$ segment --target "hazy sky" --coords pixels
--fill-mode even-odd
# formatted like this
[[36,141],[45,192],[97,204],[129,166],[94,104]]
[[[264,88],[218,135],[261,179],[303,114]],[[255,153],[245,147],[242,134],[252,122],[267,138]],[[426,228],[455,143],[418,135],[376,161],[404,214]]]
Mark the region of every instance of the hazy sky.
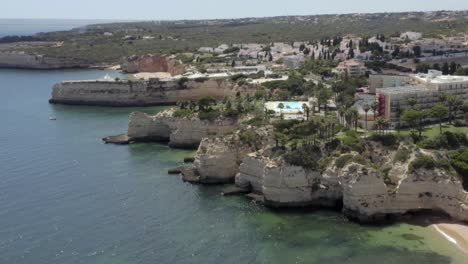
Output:
[[89,19],[133,19],[156,20],[181,19],[228,18],[290,15],[326,14],[364,12],[422,11],[435,10],[468,10],[468,0],[319,0],[229,0],[140,0],[2,0],[0,11],[0,18],[66,18]]

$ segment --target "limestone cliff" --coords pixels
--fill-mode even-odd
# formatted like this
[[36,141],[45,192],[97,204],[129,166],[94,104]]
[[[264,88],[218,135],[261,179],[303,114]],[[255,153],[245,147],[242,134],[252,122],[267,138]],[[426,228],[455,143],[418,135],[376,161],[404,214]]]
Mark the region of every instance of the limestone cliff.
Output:
[[[271,153],[258,152],[250,154],[245,158],[240,166],[240,172],[236,177],[236,184],[242,188],[250,187],[254,193],[263,195],[265,204],[273,206],[303,206],[308,205],[335,206],[342,203],[344,213],[354,219],[364,222],[384,221],[395,216],[414,211],[427,210],[443,212],[458,220],[468,221],[468,194],[463,188],[460,176],[448,168],[437,168],[432,169],[422,168],[412,169],[410,164],[420,155],[437,155],[436,159],[445,159],[440,153],[423,152],[414,146],[409,149],[403,145],[393,149],[374,142],[370,142],[363,153],[347,153],[334,158],[324,171],[315,171],[288,164],[279,158],[270,159]],[[407,159],[402,160],[397,158],[400,151],[412,153]]]
[[218,99],[234,95],[238,92],[245,93],[253,93],[256,88],[249,86],[245,86],[239,87],[229,80],[216,80],[212,79],[199,82],[195,80],[182,83],[176,80],[165,81],[165,80],[152,79],[148,81],[102,81],[98,80],[88,81],[67,81],[56,84],[53,88],[50,103],[85,105],[120,106],[139,106],[162,105],[169,105],[174,104],[180,101],[186,101],[197,100],[202,97],[207,96],[212,96]]
[[240,167],[240,172],[236,177],[235,183],[239,186],[245,188],[250,186],[253,192],[264,195],[264,204],[277,207],[306,206],[326,206],[333,207],[339,204],[342,195],[339,184],[335,178],[323,178],[319,171],[309,170],[299,166],[290,165],[279,159],[273,159],[269,158],[263,153],[253,153],[244,159]]
[[168,142],[169,146],[183,148],[197,148],[202,140],[211,135],[225,135],[234,132],[238,127],[238,120],[234,119],[224,119],[211,121],[205,120],[201,120],[197,117],[187,118],[181,118],[173,117],[174,109],[169,109],[159,113],[155,116],[151,116],[140,112],[135,112],[130,115],[130,119],[127,134],[129,141],[149,141]]
[[153,55],[150,54],[142,56],[132,56],[123,58],[121,65],[123,71],[128,73],[149,72],[169,72],[172,76],[179,75],[185,73],[185,67],[181,64],[174,58],[162,55]]
[[0,52],[0,68],[6,68],[29,69],[55,69],[78,68],[86,68],[91,66],[91,64],[84,61],[74,59],[66,58],[57,58],[40,55],[35,55],[29,54],[22,52]]
[[271,143],[273,128],[269,127],[257,130],[250,135],[250,138],[255,140],[255,142],[249,142],[245,138],[246,131],[252,131],[252,128],[248,127],[240,130],[233,134],[225,136],[219,137],[204,138],[201,143],[196,154],[193,168],[200,177],[200,183],[219,183],[234,182],[235,175],[239,172],[239,166],[244,158],[250,153],[261,147]]

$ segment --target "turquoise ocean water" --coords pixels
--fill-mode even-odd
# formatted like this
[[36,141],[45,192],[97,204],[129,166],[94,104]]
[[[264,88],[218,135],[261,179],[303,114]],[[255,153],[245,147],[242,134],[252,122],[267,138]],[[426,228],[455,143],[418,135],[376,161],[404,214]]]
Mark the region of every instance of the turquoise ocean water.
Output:
[[[166,173],[167,169],[178,165],[183,158],[194,153],[190,151],[175,150],[159,144],[138,144],[127,146],[104,145],[101,141],[102,137],[126,131],[129,113],[136,110],[157,114],[161,107],[139,108],[114,108],[52,105],[47,103],[53,83],[61,80],[101,78],[108,73],[115,77],[119,73],[96,70],[38,71],[0,70],[0,263],[66,264],[71,263],[168,263],[412,263],[465,263],[467,257],[432,229],[406,224],[398,224],[387,227],[365,227],[349,222],[338,212],[308,209],[302,210],[273,211],[254,204],[240,197],[221,197],[220,192],[222,187],[190,185]],[[56,117],[57,121],[50,121],[48,117]]]

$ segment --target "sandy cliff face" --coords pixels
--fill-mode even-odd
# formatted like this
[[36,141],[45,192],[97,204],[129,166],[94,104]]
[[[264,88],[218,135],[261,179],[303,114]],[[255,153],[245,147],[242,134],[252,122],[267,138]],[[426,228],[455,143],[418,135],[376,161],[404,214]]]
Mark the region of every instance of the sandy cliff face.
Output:
[[338,184],[332,180],[324,179],[318,171],[304,169],[303,167],[290,165],[280,160],[273,160],[264,156],[260,153],[253,153],[244,159],[240,167],[240,172],[236,177],[236,185],[246,188],[250,186],[252,191],[263,195],[265,204],[277,207],[304,206],[328,206],[332,207],[336,206],[341,198],[341,192]]
[[243,142],[240,136],[243,130],[237,131],[237,133],[221,137],[205,138],[202,141],[195,157],[194,168],[200,176],[200,181],[203,183],[218,183],[233,182],[236,175],[239,171],[239,167],[243,159],[250,153],[255,151],[255,147],[265,146],[271,143],[273,131],[273,127],[267,127],[255,131],[254,136],[256,140],[255,146]]
[[159,113],[155,116],[151,116],[144,113],[131,113],[127,135],[131,140],[140,141],[159,141],[168,142],[171,147],[190,148],[194,148],[198,147],[203,138],[213,135],[224,135],[233,132],[238,128],[238,124],[237,120],[229,119],[217,120],[213,121],[201,120],[198,118],[177,118],[173,117],[173,110],[171,109]]
[[236,177],[236,184],[241,187],[251,187],[252,191],[263,195],[265,203],[272,206],[300,206],[309,205],[332,206],[343,203],[343,210],[346,215],[362,222],[369,222],[384,221],[393,216],[420,210],[430,210],[444,212],[458,220],[468,221],[468,194],[463,188],[459,175],[452,171],[438,168],[431,170],[421,168],[411,171],[407,168],[417,155],[422,155],[417,150],[413,149],[413,154],[406,161],[396,161],[394,157],[398,151],[406,147],[402,145],[397,149],[393,149],[382,146],[377,143],[372,143],[367,145],[364,153],[352,153],[353,157],[342,168],[338,168],[335,162],[331,162],[323,172],[309,171],[304,168],[290,165],[280,160],[272,160],[260,152],[250,154],[243,161],[240,167],[240,172]]
[[41,55],[32,55],[21,52],[0,52],[0,68],[8,68],[31,69],[53,69],[76,68],[83,68],[91,66],[89,63],[76,61],[76,60],[61,58],[54,58]]
[[235,95],[238,91],[242,93],[254,93],[256,88],[248,86],[239,87],[228,80],[207,80],[203,82],[191,81],[184,84],[180,84],[175,80],[169,81],[156,80],[144,81],[68,81],[57,84],[53,87],[52,95],[49,101],[52,103],[67,104],[90,105],[117,106],[138,106],[161,105],[169,105],[181,101],[188,101],[197,100],[202,97],[207,96],[212,96],[219,99],[229,96]]
[[179,75],[185,73],[185,67],[177,62],[178,61],[174,59],[166,56],[160,55],[146,55],[142,56],[133,56],[124,58],[121,65],[123,71],[128,73],[149,72],[169,72],[172,76]]
[[371,171],[359,164],[351,164],[342,171],[343,182],[343,202],[345,213],[352,217],[364,222],[370,222],[383,220],[388,216],[402,214],[412,211],[423,210],[429,210],[445,212],[452,217],[459,220],[468,221],[468,193],[464,191],[462,184],[458,176],[451,172],[439,169],[430,170],[424,169],[419,169],[413,172],[404,174],[401,181],[395,186],[390,187],[384,182],[384,178],[376,171]]

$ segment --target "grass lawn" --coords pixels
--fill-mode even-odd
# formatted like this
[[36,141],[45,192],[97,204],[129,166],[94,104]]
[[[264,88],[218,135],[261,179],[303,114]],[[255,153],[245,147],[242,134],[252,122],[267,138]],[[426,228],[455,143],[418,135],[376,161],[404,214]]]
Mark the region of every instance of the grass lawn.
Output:
[[[439,125],[435,125],[430,127],[425,128],[422,134],[425,137],[431,138],[436,136],[440,134],[440,130]],[[453,132],[462,132],[466,134],[468,134],[468,127],[456,127],[452,125],[444,124],[442,127],[442,132],[448,131]],[[401,135],[409,135],[411,134],[411,130],[405,130],[400,132]]]

